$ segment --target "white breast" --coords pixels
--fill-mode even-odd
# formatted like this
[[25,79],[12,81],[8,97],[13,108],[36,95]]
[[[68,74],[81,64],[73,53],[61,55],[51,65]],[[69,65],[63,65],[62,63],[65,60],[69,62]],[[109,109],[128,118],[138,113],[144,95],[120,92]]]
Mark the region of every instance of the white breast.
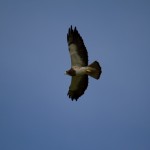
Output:
[[86,68],[88,67],[81,67],[75,66],[72,68],[76,71],[76,75],[82,75],[86,74]]

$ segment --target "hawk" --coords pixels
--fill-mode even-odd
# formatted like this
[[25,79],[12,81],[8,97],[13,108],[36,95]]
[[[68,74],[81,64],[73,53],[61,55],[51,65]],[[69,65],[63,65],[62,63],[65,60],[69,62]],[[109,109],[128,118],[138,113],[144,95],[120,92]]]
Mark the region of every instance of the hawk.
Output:
[[68,70],[64,73],[72,77],[71,82],[69,89],[68,94],[67,94],[72,101],[75,99],[77,101],[79,97],[83,95],[88,86],[88,76],[90,76],[96,79],[99,79],[102,72],[101,67],[97,61],[95,61],[89,65],[88,64],[88,53],[83,41],[83,40],[78,31],[76,27],[73,30],[72,26],[71,26],[68,31],[67,38],[68,46],[71,59],[71,69]]

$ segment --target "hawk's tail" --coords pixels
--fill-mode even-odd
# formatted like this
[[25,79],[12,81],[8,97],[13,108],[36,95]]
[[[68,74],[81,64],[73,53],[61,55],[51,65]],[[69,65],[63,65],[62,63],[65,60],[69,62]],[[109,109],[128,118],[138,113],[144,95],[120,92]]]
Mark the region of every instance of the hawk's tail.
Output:
[[96,79],[99,79],[102,72],[101,67],[97,61],[94,61],[93,63],[88,66],[87,73],[88,75]]

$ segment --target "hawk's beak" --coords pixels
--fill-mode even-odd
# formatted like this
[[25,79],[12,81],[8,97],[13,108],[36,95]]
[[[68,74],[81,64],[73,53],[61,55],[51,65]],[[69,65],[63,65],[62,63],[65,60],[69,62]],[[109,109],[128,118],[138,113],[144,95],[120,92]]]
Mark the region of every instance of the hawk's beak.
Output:
[[67,71],[63,74],[67,75]]

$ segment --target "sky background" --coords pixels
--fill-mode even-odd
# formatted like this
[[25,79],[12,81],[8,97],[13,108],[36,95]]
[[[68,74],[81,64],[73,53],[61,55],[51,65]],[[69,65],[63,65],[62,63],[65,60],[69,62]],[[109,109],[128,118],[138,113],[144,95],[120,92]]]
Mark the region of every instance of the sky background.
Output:
[[[1,0],[0,3],[0,149],[3,150],[150,150],[150,48],[150,1],[146,0],[74,0],[65,0],[61,1],[55,0]],[[67,44],[66,37],[70,25],[76,26],[83,39],[88,50],[89,58],[89,64],[95,60],[99,61],[102,67],[102,74],[100,80],[90,78],[88,88],[83,96],[77,101],[71,101],[67,96],[68,89],[70,84],[71,77],[64,75],[65,70],[69,69],[71,65]]]

